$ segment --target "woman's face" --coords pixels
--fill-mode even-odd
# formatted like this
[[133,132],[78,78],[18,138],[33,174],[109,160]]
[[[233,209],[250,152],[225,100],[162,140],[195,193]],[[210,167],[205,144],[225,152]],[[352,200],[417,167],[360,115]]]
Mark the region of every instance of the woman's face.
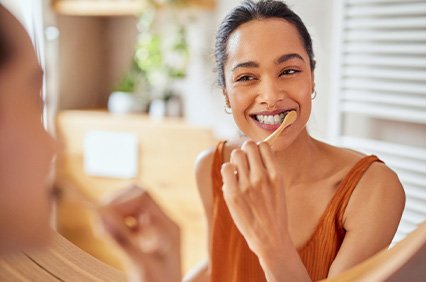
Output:
[[274,146],[278,148],[283,148],[291,144],[304,128],[309,118],[311,110],[311,95],[314,88],[313,75],[310,68],[309,56],[304,48],[297,29],[287,21],[276,18],[270,19],[254,20],[242,25],[230,35],[227,46],[228,58],[224,66],[225,80],[226,85],[224,91],[229,100],[234,119],[240,130],[253,140],[258,141],[262,140],[278,128],[286,112],[294,109],[298,115],[296,121],[281,134]]
[[0,253],[4,253],[41,245],[48,241],[50,232],[49,223],[51,206],[47,186],[47,178],[51,162],[55,152],[55,143],[45,130],[42,123],[42,109],[43,105],[41,97],[42,72],[29,37],[24,29],[13,16],[0,5],[0,24],[5,27],[6,33],[12,44],[15,54],[11,61],[0,68],[0,193]]

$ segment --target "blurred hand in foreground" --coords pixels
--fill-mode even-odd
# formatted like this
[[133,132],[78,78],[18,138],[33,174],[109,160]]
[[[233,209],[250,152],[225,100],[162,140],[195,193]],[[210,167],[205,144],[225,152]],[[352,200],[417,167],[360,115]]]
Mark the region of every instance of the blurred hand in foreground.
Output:
[[121,192],[117,195],[103,204],[101,210],[101,215],[103,226],[115,241],[130,258],[131,265],[129,281],[160,282],[172,282],[181,280],[180,230],[177,224],[171,220],[146,191],[138,187],[134,186]]

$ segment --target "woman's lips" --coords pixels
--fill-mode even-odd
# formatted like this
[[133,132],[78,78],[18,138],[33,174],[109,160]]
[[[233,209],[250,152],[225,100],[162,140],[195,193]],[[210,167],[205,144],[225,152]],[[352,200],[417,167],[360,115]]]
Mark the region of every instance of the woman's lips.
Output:
[[256,125],[265,130],[269,132],[272,132],[279,128],[279,127],[284,120],[284,119],[288,112],[293,111],[295,110],[293,109],[278,109],[278,110],[267,112],[267,111],[255,113],[256,114],[251,114],[250,117],[255,121]]

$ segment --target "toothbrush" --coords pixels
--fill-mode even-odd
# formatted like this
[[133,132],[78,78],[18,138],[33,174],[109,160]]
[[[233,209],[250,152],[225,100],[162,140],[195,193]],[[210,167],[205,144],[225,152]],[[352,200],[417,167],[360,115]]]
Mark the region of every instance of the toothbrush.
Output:
[[275,141],[285,128],[292,124],[296,120],[297,116],[297,115],[296,111],[291,111],[289,112],[288,112],[283,121],[281,125],[270,135],[263,140],[265,142],[272,146]]

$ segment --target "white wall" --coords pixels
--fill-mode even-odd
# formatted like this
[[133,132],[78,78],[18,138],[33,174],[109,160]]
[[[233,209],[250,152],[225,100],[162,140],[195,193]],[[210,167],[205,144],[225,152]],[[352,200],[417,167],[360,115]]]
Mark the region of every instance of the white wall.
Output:
[[330,82],[333,78],[331,72],[332,57],[333,53],[332,49],[333,41],[332,35],[333,27],[332,23],[333,15],[332,11],[333,5],[332,0],[324,0],[320,1],[314,0],[290,0],[286,2],[301,18],[307,27],[311,35],[313,42],[313,47],[317,63],[315,73],[315,79],[317,95],[313,102],[312,113],[308,126],[311,133],[314,137],[321,139],[327,139],[328,135],[329,113],[331,86]]
[[228,9],[233,6],[229,1],[219,0],[217,10],[213,11],[198,11],[193,14],[195,18],[188,28],[189,45],[191,52],[191,60],[188,71],[188,76],[185,82],[185,86],[183,91],[185,103],[185,115],[187,120],[192,123],[211,127],[214,131],[217,137],[221,139],[228,138],[236,135],[238,131],[234,123],[231,115],[225,113],[224,108],[224,100],[221,90],[217,85],[216,80],[214,57],[214,46],[216,30],[220,20]]
[[[225,15],[234,7],[239,4],[240,0],[218,0],[218,6],[216,11],[197,14],[195,24],[190,25],[189,43],[194,53],[194,57],[189,70],[189,77],[185,87],[184,96],[186,108],[185,112],[188,120],[193,123],[211,126],[219,138],[228,138],[236,135],[238,131],[233,122],[232,117],[224,112],[224,101],[220,90],[216,84],[216,78],[213,72],[214,64],[213,51],[216,28]],[[317,1],[313,0],[288,0],[288,4],[302,19],[305,23],[312,36],[317,63],[315,74],[317,97],[314,101],[313,110],[309,127],[313,136],[324,140],[328,135],[328,110],[330,86],[330,67],[332,34],[332,0]]]

